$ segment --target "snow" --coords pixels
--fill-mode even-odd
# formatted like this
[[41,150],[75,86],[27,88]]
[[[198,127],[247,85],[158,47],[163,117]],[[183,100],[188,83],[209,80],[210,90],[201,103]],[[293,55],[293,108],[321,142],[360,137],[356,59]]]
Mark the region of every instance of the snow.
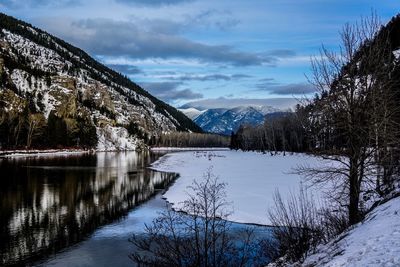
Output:
[[207,110],[199,110],[195,108],[189,108],[185,109],[177,109],[182,112],[188,117],[193,120],[197,118],[200,115],[206,111]]
[[0,158],[2,157],[6,158],[11,157],[9,158],[22,157],[34,157],[59,156],[68,156],[72,154],[92,153],[92,150],[69,149],[63,149],[59,150],[53,149],[48,149],[46,150],[0,150]]
[[219,109],[210,109],[205,111],[197,116],[194,120],[203,130],[210,132],[223,134],[230,135],[232,131],[236,131],[240,125],[247,124],[254,125],[258,125],[263,123],[267,114],[274,113],[280,110],[267,106],[239,106],[231,109],[217,108]]
[[41,69],[45,71],[51,72],[54,70],[61,71],[62,67],[64,66],[65,62],[58,53],[52,50],[39,45],[17,34],[8,31],[3,29],[2,31],[5,35],[5,40],[18,50],[18,52],[28,57],[30,62],[31,67]]
[[[202,179],[202,175],[211,167],[214,175],[218,176],[221,181],[227,183],[227,200],[232,203],[234,213],[228,219],[236,222],[261,224],[270,225],[267,214],[268,208],[273,206],[273,195],[276,189],[280,191],[283,199],[288,196],[290,192],[297,192],[303,182],[301,177],[293,173],[293,168],[299,165],[309,164],[315,166],[328,163],[305,154],[279,155],[272,156],[260,153],[222,150],[224,151],[182,151],[168,154],[162,157],[151,166],[155,170],[179,173],[181,177],[165,192],[164,196],[168,202],[172,203],[174,208],[179,210],[181,202],[187,198],[186,192],[193,179]],[[304,263],[296,263],[291,266],[353,266],[357,267],[372,266],[400,266],[400,196],[376,207],[368,214],[364,221],[354,226],[340,236],[326,244],[319,246],[314,254],[307,257]],[[311,192],[317,200],[322,200],[324,195],[319,188],[312,187]]]
[[128,131],[122,127],[115,127],[108,125],[103,128],[97,127],[97,132],[98,140],[97,151],[101,151],[130,150],[137,150],[139,141],[134,137],[129,135]]
[[[220,181],[227,183],[227,200],[232,203],[233,213],[228,219],[237,222],[270,225],[267,213],[269,208],[274,207],[273,196],[276,190],[279,190],[283,199],[291,192],[295,193],[299,191],[301,184],[304,183],[299,175],[293,173],[293,169],[300,165],[310,164],[308,165],[323,164],[319,159],[303,154],[296,154],[283,156],[282,154],[273,156],[266,154],[252,152],[230,151],[193,151],[191,152],[182,152],[170,153],[162,157],[152,165],[152,169],[163,171],[179,173],[181,177],[180,176],[164,195],[168,202],[172,203],[174,208],[179,209],[180,202],[184,201],[187,197],[186,192],[187,187],[191,184],[194,179],[202,179],[203,175],[208,169],[212,167],[212,173],[219,177]],[[320,188],[314,187],[310,193],[316,198],[320,199],[322,194]]]
[[[166,111],[160,112],[151,99],[128,88],[112,82],[107,72],[102,73],[88,65],[84,60],[71,53],[50,36],[42,34],[41,38],[46,38],[54,45],[55,49],[49,49],[17,34],[4,29],[0,29],[4,35],[0,40],[12,48],[5,51],[10,57],[17,57],[14,51],[18,51],[18,55],[27,58],[26,66],[51,73],[51,86],[47,85],[47,80],[43,78],[36,78],[30,74],[20,69],[11,70],[3,69],[9,75],[18,92],[18,96],[25,98],[30,93],[37,108],[47,118],[52,110],[57,110],[63,99],[76,97],[78,93],[82,95],[90,89],[94,91],[92,98],[96,100],[101,98],[95,110],[88,110],[82,103],[78,103],[78,112],[86,111],[91,113],[93,121],[103,121],[98,126],[99,141],[98,150],[133,150],[140,149],[142,145],[136,138],[128,136],[121,127],[110,127],[106,129],[100,129],[104,124],[115,125],[127,125],[131,120],[139,122],[141,126],[149,131],[157,131],[168,132],[175,131],[179,122]],[[81,63],[79,71],[73,74],[68,73],[66,66],[73,67],[72,63],[63,57],[67,53]],[[105,103],[103,94],[107,95],[107,104],[115,116],[115,120],[102,115],[99,110]],[[105,84],[90,77],[89,69],[111,83]],[[76,84],[76,90],[66,86],[64,82]],[[9,104],[6,111],[16,108]],[[27,27],[28,30],[37,34],[34,29]],[[43,105],[44,109],[40,109]]]
[[305,266],[351,266],[355,267],[376,266],[400,266],[400,197],[397,197],[377,207],[367,215],[366,219],[338,237],[325,245],[318,247],[316,253],[308,257],[302,265]]
[[400,49],[396,49],[398,50],[394,50],[393,53],[393,54],[397,61],[400,57]]

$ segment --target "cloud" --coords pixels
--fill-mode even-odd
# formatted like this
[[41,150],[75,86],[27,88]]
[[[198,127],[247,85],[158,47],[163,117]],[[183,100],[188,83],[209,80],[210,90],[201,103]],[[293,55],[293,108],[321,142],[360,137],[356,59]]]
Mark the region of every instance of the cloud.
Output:
[[230,77],[233,79],[240,79],[249,78],[253,77],[253,76],[245,74],[235,74]]
[[169,102],[179,100],[189,100],[202,98],[204,96],[200,93],[196,93],[189,89],[185,89],[181,90],[177,88],[183,84],[180,82],[141,82],[141,86],[157,97],[165,101]]
[[281,58],[293,57],[296,56],[296,52],[292,50],[286,49],[280,49],[276,50],[272,50],[265,53],[266,55],[271,56],[275,56]]
[[316,89],[315,87],[309,84],[305,83],[299,83],[295,84],[291,84],[278,86],[272,89],[270,93],[281,95],[302,95],[306,94],[313,93],[317,90]]
[[192,16],[186,18],[185,24],[189,27],[194,27],[198,26],[207,27],[215,27],[222,31],[226,31],[235,27],[240,24],[241,21],[229,11],[221,11],[213,9],[209,9],[201,12],[199,14]]
[[284,85],[266,81],[265,83],[261,83],[256,85],[257,89],[254,91],[266,91],[273,94],[282,95],[302,95],[306,94],[313,93],[316,91],[315,87],[310,84],[306,83],[302,83],[284,84]]
[[273,89],[271,88],[274,88],[280,84],[273,78],[263,78],[258,81],[260,82],[255,85],[256,89],[249,91],[269,91]]
[[264,78],[259,80],[261,82],[271,82],[275,80],[274,78]]
[[132,5],[151,6],[158,6],[173,5],[185,3],[195,1],[193,0],[116,0],[114,1],[121,4]]
[[186,75],[178,77],[176,78],[182,81],[215,81],[222,80],[227,81],[231,80],[231,76],[227,75],[219,74],[214,74],[210,75]]
[[0,7],[6,7],[12,9],[17,9],[29,7],[32,8],[36,8],[45,6],[58,7],[71,6],[75,6],[81,3],[81,0],[56,0],[58,1],[50,0],[2,0],[0,3]]
[[198,29],[206,30],[213,29],[217,29],[221,31],[227,31],[235,27],[240,24],[240,20],[235,17],[231,12],[212,9],[208,9],[197,12],[175,17],[177,18],[147,18],[144,16],[139,16],[133,15],[129,16],[130,22],[136,25],[140,25],[140,28],[148,31],[166,34],[178,34],[186,32],[192,32]]
[[227,64],[237,66],[262,65],[272,65],[277,61],[276,57],[247,52],[237,51],[233,47],[225,45],[211,45],[193,41],[175,34],[160,32],[153,29],[148,29],[131,22],[121,21],[117,21],[109,19],[88,19],[73,22],[69,25],[64,26],[64,30],[60,27],[52,29],[56,32],[62,31],[61,34],[64,38],[78,46],[83,48],[93,54],[98,56],[125,57],[136,59],[146,59],[150,58],[157,59],[195,59],[204,63],[216,63]]
[[131,65],[119,64],[107,64],[107,66],[114,70],[126,75],[131,75],[143,73],[143,71],[136,66]]
[[172,76],[164,77],[164,78],[169,80],[190,81],[225,81],[238,80],[247,78],[251,78],[252,76],[244,74],[234,74],[232,75],[218,74],[198,75],[196,74],[184,74],[186,75],[176,76]]
[[293,98],[278,98],[258,99],[236,98],[231,98],[219,97],[221,98],[207,99],[189,102],[180,107],[183,108],[188,108],[192,107],[201,110],[216,108],[232,108],[240,106],[271,106],[282,110],[286,110],[290,108],[293,109],[296,104],[298,104],[297,100]]

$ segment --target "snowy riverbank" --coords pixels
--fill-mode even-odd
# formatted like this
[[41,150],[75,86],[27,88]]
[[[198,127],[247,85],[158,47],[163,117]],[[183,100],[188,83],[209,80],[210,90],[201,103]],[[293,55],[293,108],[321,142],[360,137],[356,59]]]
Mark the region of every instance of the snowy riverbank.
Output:
[[[163,196],[175,206],[173,207],[179,209],[179,203],[187,199],[186,188],[192,183],[193,179],[202,179],[203,174],[211,167],[214,175],[218,176],[221,181],[227,183],[227,200],[232,203],[234,213],[228,219],[239,223],[270,224],[267,213],[269,208],[273,206],[273,196],[275,191],[279,190],[284,200],[291,192],[297,193],[303,181],[299,175],[293,173],[294,168],[301,165],[310,164],[308,165],[322,164],[322,162],[313,157],[303,154],[296,154],[283,156],[282,154],[273,156],[266,154],[252,152],[230,151],[200,151],[196,152],[182,152],[170,153],[162,157],[152,165],[152,169],[160,171],[175,172],[181,175]],[[311,192],[315,198],[320,199],[322,194],[320,188],[313,188]]]
[[20,157],[41,156],[47,156],[62,155],[81,154],[86,153],[90,153],[94,152],[94,150],[72,149],[52,149],[38,150],[33,150],[0,150],[0,158],[3,157],[3,158],[10,157]]
[[[88,150],[82,149],[35,149],[25,150],[21,149],[17,150],[0,150],[0,158],[11,157],[22,157],[41,156],[66,155],[87,153],[106,152],[126,152],[135,151],[135,149],[111,149],[110,147],[107,149],[92,149]],[[197,147],[189,148],[167,147],[156,147],[148,149],[151,151],[156,152],[169,152],[190,151],[228,151],[230,148],[205,148]]]

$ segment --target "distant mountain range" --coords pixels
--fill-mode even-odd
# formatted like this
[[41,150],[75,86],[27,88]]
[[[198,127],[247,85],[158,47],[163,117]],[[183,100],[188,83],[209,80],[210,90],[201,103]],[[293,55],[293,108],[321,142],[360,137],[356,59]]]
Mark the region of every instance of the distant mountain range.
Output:
[[267,115],[268,116],[278,116],[286,113],[279,109],[269,106],[242,106],[231,108],[215,108],[203,110],[200,110],[193,107],[179,109],[190,118],[205,131],[219,134],[230,135],[233,130],[233,132],[237,131],[240,126],[244,124],[257,125],[263,123]]
[[292,97],[276,98],[262,98],[258,99],[244,98],[230,98],[220,97],[218,98],[214,98],[188,102],[179,108],[182,109],[194,108],[198,110],[203,111],[209,109],[223,108],[230,109],[238,107],[250,106],[253,107],[260,107],[264,106],[269,107],[273,107],[277,109],[285,111],[290,109],[294,110],[297,104],[299,104],[299,100]]

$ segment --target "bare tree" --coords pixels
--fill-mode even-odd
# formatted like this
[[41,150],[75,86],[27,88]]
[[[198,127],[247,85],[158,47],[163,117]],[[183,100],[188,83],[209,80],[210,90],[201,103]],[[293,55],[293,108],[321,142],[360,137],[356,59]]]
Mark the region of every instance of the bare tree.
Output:
[[135,246],[136,250],[130,257],[134,262],[144,266],[242,266],[249,266],[256,263],[254,252],[258,247],[259,241],[254,237],[252,228],[248,228],[233,236],[231,232],[231,223],[226,220],[230,212],[229,205],[226,201],[225,184],[219,182],[217,177],[213,176],[210,170],[204,175],[204,180],[200,182],[194,181],[189,188],[188,199],[182,203],[182,212],[177,212],[167,208],[151,225],[146,225],[145,235],[134,235],[130,240]]
[[379,151],[385,151],[389,148],[382,140],[389,141],[396,128],[391,122],[394,115],[393,104],[390,100],[392,92],[392,80],[390,76],[393,66],[393,60],[388,36],[378,34],[382,24],[374,12],[370,17],[361,19],[359,23],[354,25],[346,24],[340,34],[342,43],[338,54],[323,47],[319,58],[313,58],[312,63],[313,76],[310,80],[320,92],[319,98],[314,103],[314,116],[320,125],[323,132],[314,153],[324,158],[337,162],[337,167],[333,167],[318,169],[300,168],[299,172],[309,177],[316,183],[324,182],[334,179],[340,179],[341,190],[346,196],[349,220],[352,225],[361,219],[360,202],[360,196],[364,183],[371,182],[376,170],[376,166],[381,160],[377,157],[386,158]]
[[46,120],[44,116],[39,113],[35,113],[37,114],[28,114],[27,123],[27,148],[30,148],[35,138],[42,135],[45,129],[46,124]]

